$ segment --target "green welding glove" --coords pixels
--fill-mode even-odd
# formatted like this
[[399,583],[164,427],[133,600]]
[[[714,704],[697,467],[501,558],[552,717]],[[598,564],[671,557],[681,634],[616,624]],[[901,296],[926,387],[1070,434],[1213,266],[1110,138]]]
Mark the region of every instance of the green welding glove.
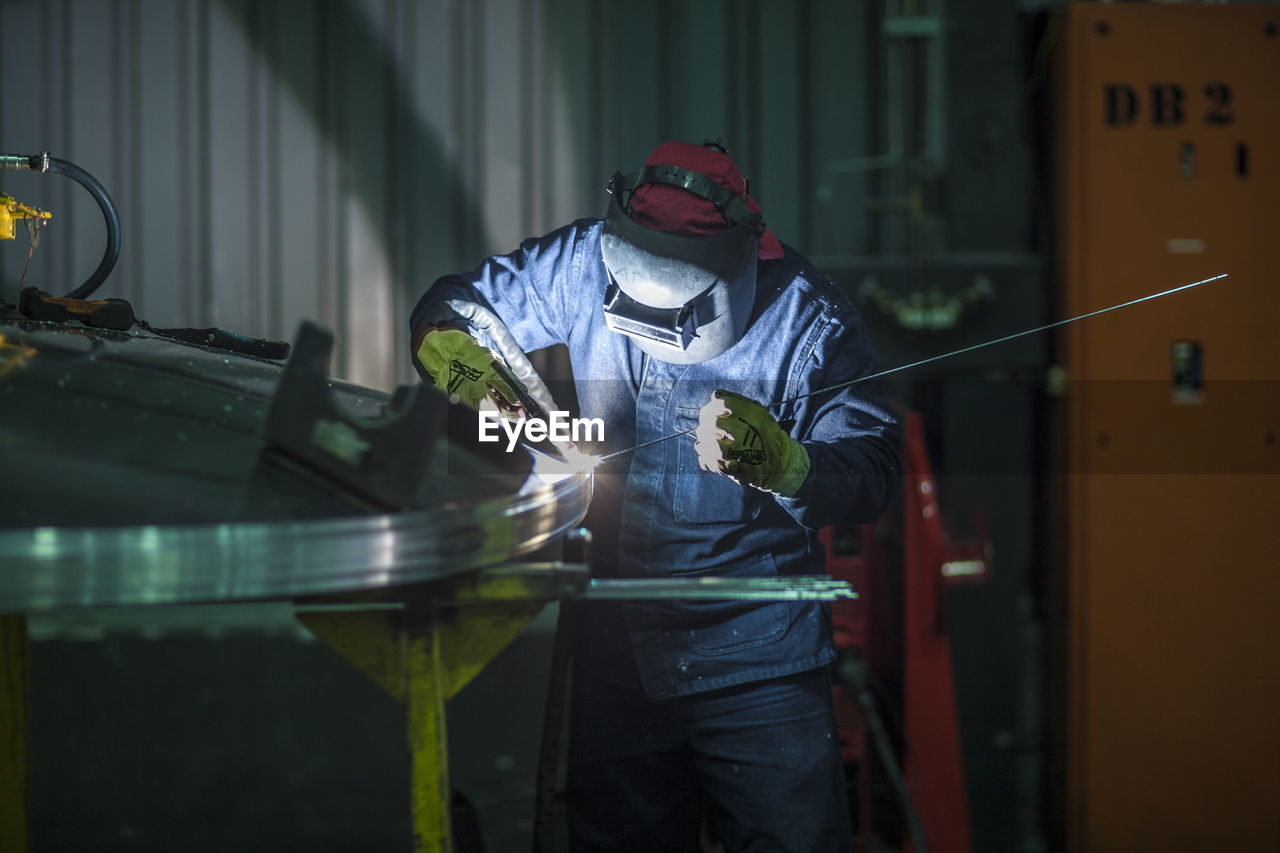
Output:
[[792,497],[798,492],[810,469],[810,459],[806,449],[788,435],[762,404],[733,392],[718,390],[700,411],[699,424],[695,432],[695,449],[703,470],[725,474],[737,482],[786,497]]
[[503,378],[494,370],[493,363],[500,356],[479,343],[466,332],[456,329],[431,329],[423,336],[415,349],[415,358],[437,387],[447,391],[451,400],[479,410],[486,398],[501,411],[508,411],[519,405],[518,397]]

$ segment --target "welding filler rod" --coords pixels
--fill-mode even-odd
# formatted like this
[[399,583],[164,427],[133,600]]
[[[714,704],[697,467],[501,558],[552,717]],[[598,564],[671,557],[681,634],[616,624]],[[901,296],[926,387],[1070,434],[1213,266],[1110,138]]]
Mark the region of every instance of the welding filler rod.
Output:
[[[1224,273],[1158,292],[1072,317],[1039,326],[913,362],[876,372],[847,381],[771,403],[769,408],[775,409],[787,403],[869,381],[1026,336],[1047,331],[1065,325],[1150,301],[1225,278],[1229,274]],[[609,459],[654,444],[684,435],[691,435],[697,429],[690,429],[674,433],[601,456],[597,461],[597,466]]]

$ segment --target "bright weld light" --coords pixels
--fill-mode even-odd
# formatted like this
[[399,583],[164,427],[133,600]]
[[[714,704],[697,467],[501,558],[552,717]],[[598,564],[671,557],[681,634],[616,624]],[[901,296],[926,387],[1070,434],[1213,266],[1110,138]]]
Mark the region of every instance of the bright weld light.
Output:
[[561,449],[565,458],[564,463],[575,473],[587,473],[595,469],[601,462],[600,457],[585,453],[572,446]]
[[564,457],[559,459],[540,452],[533,452],[533,474],[544,481],[550,483],[572,476],[590,473],[600,464],[601,458],[585,453],[572,446],[559,447]]

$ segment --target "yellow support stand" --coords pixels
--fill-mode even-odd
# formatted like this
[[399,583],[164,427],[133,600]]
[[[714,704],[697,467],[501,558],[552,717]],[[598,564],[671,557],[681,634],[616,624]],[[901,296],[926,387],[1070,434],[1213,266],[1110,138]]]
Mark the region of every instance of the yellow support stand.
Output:
[[566,588],[568,567],[558,565],[492,569],[413,590],[391,601],[384,593],[374,597],[331,596],[302,603],[297,617],[310,631],[406,706],[407,743],[410,750],[410,807],[414,853],[448,853],[453,850],[445,704],[522,631],[550,600],[557,599]]
[[0,615],[0,850],[20,852],[30,850],[28,815],[28,777],[29,708],[27,656],[28,652],[27,619],[24,614]]
[[426,619],[426,623],[402,632],[404,652],[404,684],[408,745],[410,752],[410,796],[412,848],[416,853],[447,853],[453,849],[448,770],[445,696],[441,676],[442,671],[441,636],[434,619]]
[[[404,590],[322,597],[299,603],[298,620],[405,706],[407,745],[410,751],[410,808],[414,853],[451,853],[453,845],[445,705],[527,626],[547,603],[583,586],[587,577],[585,567],[554,564],[528,565],[483,570],[456,578]],[[18,853],[30,850],[28,772],[29,715],[26,614],[0,615],[0,851]]]

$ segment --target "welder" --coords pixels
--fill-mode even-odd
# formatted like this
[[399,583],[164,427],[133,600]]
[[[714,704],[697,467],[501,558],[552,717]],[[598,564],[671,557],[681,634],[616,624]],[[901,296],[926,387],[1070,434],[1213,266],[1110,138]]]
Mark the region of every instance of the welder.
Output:
[[[510,384],[491,367],[499,353],[538,396],[546,392],[521,355],[556,344],[567,346],[580,411],[605,423],[604,453],[626,450],[597,468],[594,501],[584,523],[593,532],[592,571],[596,577],[768,577],[825,572],[817,528],[834,523],[868,523],[880,517],[899,488],[898,425],[874,382],[846,384],[875,371],[874,356],[857,312],[830,280],[769,230],[737,164],[719,144],[670,141],[655,148],[638,173],[613,176],[605,217],[577,221],[484,262],[471,272],[441,277],[422,297],[412,315],[413,357],[422,374],[474,407],[493,397],[510,406]],[[565,612],[572,656],[566,807],[572,850],[692,850],[714,838],[727,850],[847,851],[851,845],[850,819],[828,675],[835,655],[826,607],[814,602],[670,601],[616,604],[582,601]]]

